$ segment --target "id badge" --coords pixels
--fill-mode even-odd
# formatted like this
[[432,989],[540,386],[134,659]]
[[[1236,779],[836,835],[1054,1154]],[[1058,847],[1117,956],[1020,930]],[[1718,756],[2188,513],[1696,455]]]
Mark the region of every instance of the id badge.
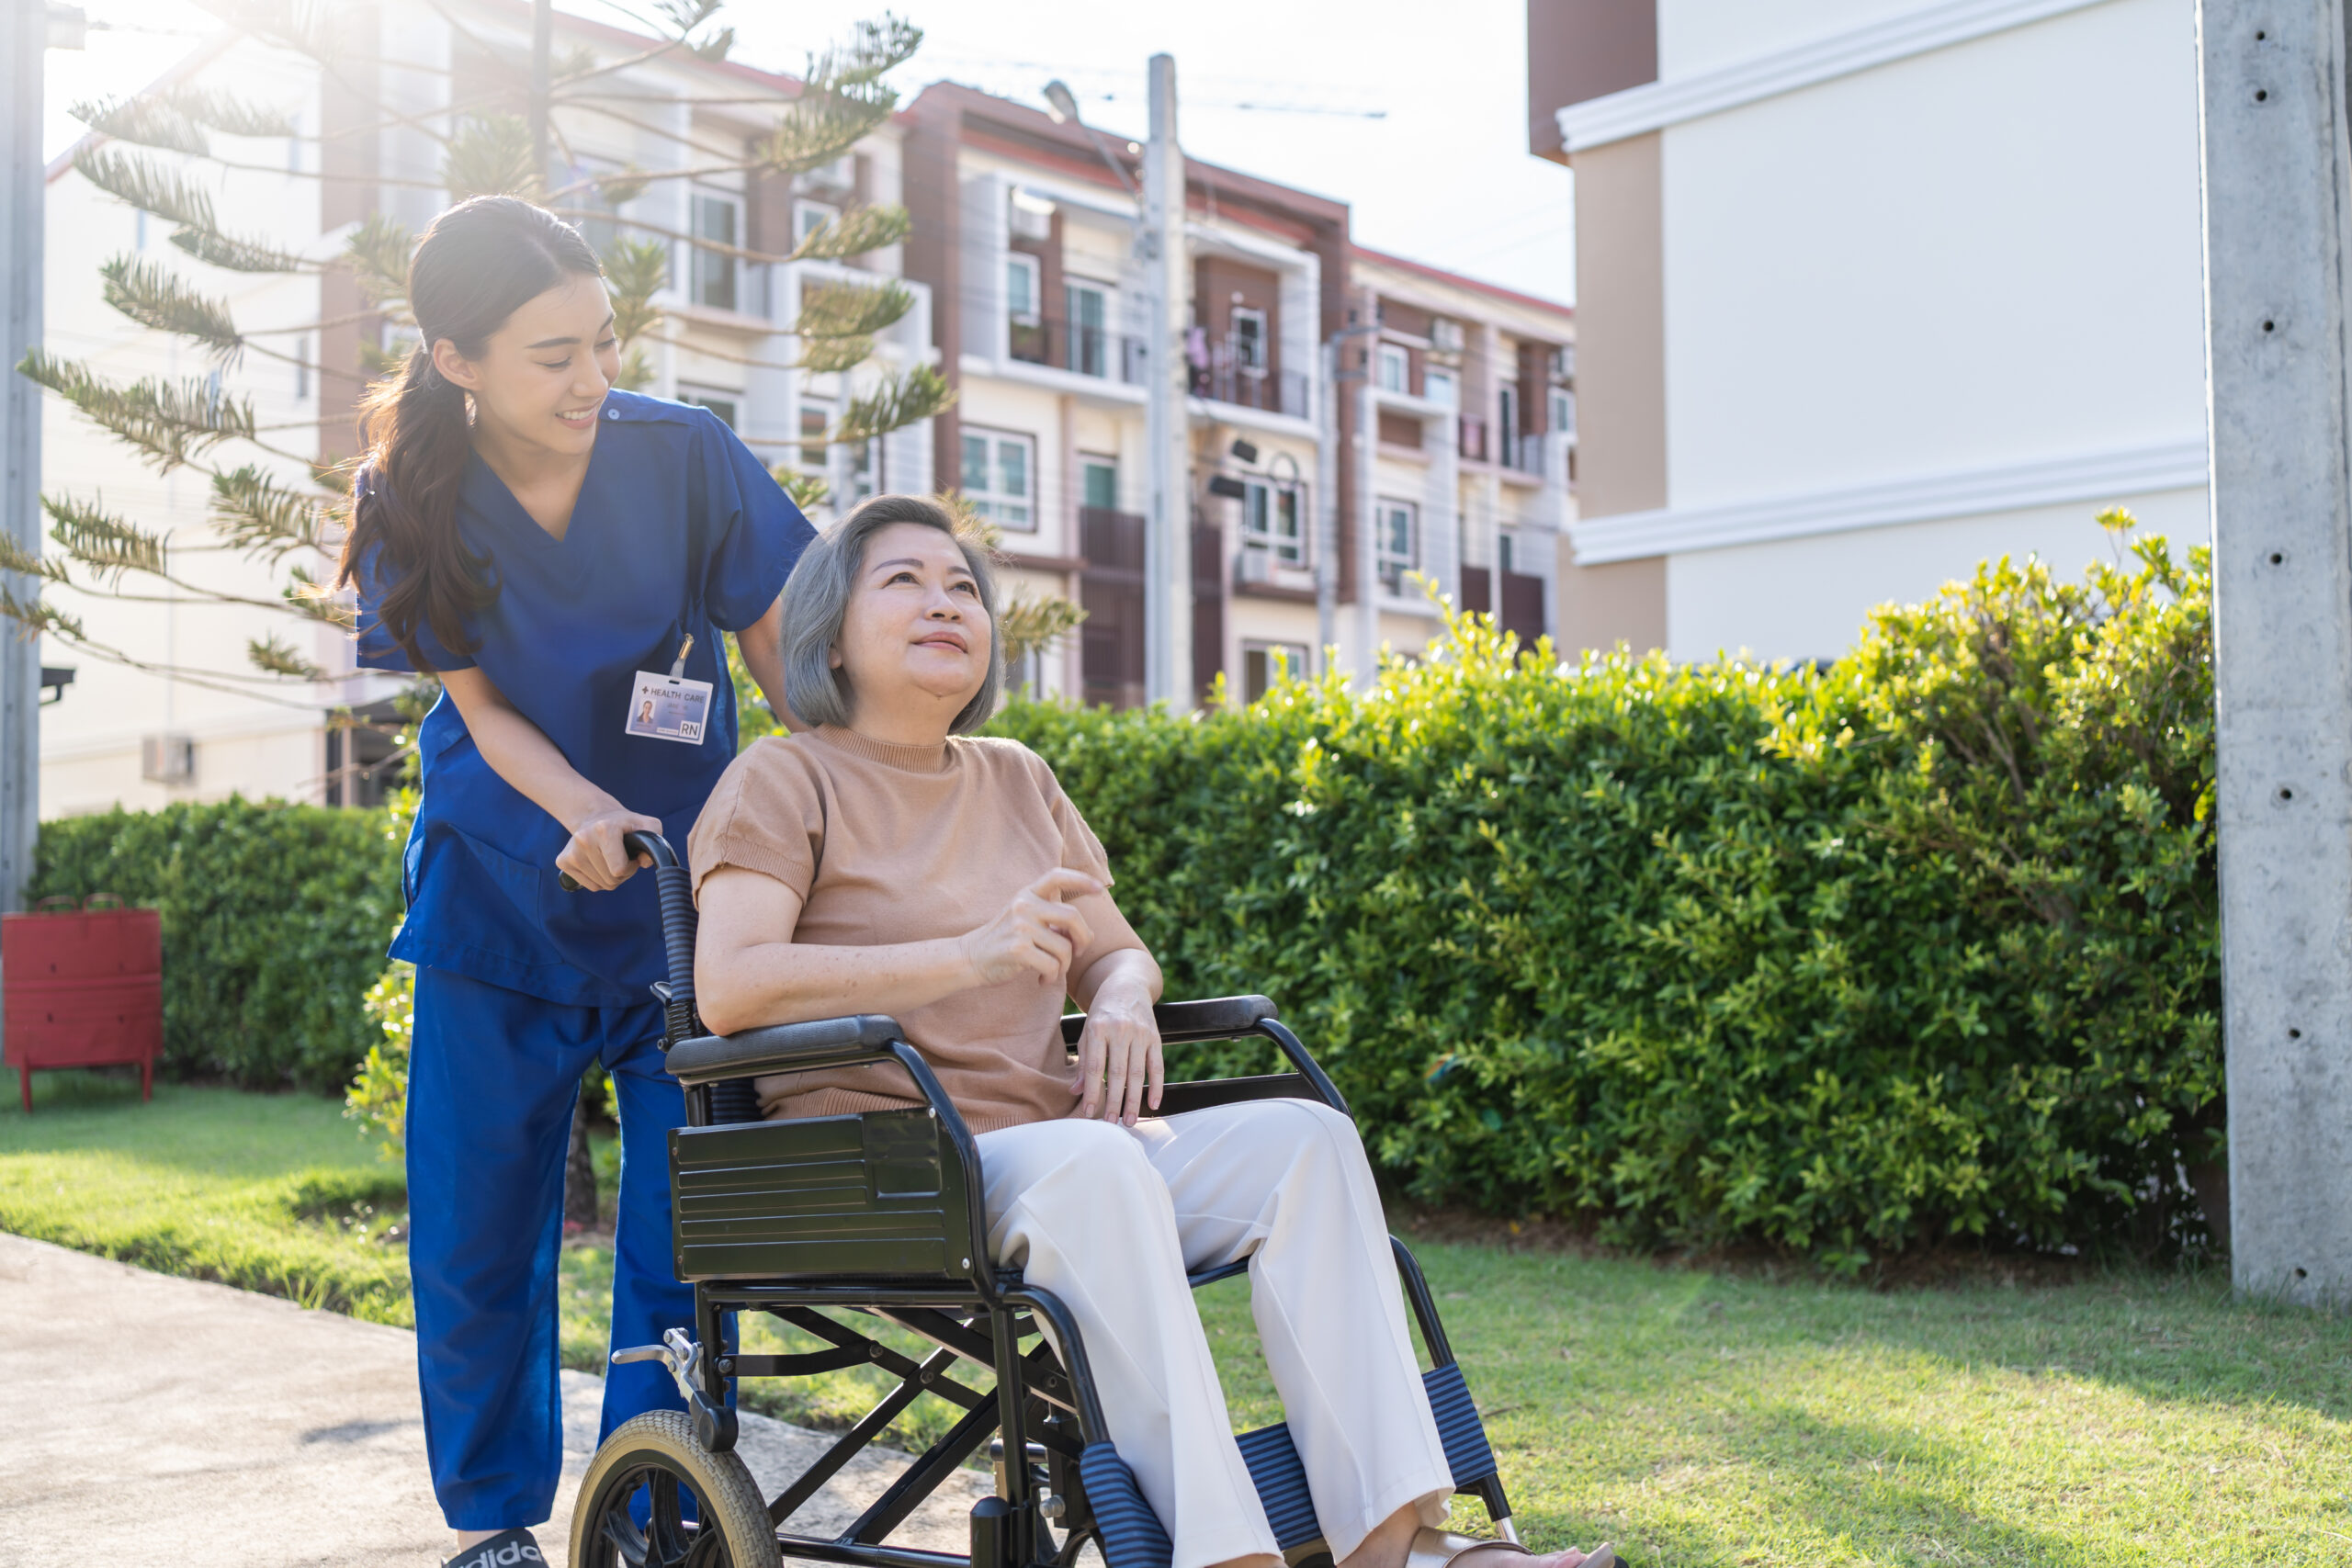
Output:
[[626,733],[698,746],[703,741],[715,687],[711,682],[639,670],[636,676],[629,701]]

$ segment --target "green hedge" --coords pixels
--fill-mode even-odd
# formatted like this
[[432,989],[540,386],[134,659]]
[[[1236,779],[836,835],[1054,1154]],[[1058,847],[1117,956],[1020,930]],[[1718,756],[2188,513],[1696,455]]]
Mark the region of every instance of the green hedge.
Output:
[[40,834],[31,897],[109,892],[161,910],[164,945],[164,1070],[177,1076],[224,1079],[250,1087],[338,1091],[379,1032],[361,1001],[384,967],[384,950],[400,913],[399,839],[386,814],[233,799],[211,805],[175,805],[156,812],[112,812],[46,822]]
[[2003,561],[1923,606],[1879,613],[1853,654],[1825,673],[1600,656],[1561,667],[1470,622],[1428,662],[1394,666],[1363,696],[1334,683],[1284,685],[1254,707],[1193,717],[1017,705],[996,726],[1046,755],[1111,851],[1123,906],[1162,960],[1174,996],[1262,990],[1278,999],[1355,1105],[1376,1160],[1419,1197],[1597,1218],[1606,1236],[1645,1246],[1770,1242],[1842,1266],[1955,1234],[2043,1247],[2197,1244],[2204,1233],[2184,1174],[2217,1157],[2221,1128],[2208,560],[2177,565],[2157,540],[2075,585]]

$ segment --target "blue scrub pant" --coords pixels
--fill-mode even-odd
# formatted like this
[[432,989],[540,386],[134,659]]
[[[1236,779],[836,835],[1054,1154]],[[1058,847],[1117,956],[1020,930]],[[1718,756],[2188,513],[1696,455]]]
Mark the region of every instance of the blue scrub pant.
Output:
[[[600,1008],[554,1003],[443,970],[417,971],[406,1127],[413,1280],[428,1457],[436,1495],[452,1529],[481,1530],[536,1525],[548,1518],[562,1459],[557,1298],[564,1156],[579,1081],[592,1061],[603,1062],[616,1089],[623,1159],[616,1231],[611,1347],[657,1344],[666,1327],[694,1328],[692,1290],[674,1280],[665,1134],[684,1122],[682,1089],[662,1066],[658,1005]],[[684,1408],[663,1365],[645,1362],[607,1368],[600,1438],[645,1411]]]

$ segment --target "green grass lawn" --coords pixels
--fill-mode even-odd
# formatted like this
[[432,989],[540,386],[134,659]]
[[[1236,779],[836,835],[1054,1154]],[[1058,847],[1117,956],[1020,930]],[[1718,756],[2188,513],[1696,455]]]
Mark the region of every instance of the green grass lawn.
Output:
[[[2090,1270],[2063,1286],[1979,1283],[1880,1292],[1813,1280],[1432,1240],[1419,1247],[1496,1442],[1525,1533],[1538,1545],[1611,1539],[1642,1568],[1765,1564],[2232,1565],[2352,1563],[2352,1329],[2340,1318],[2235,1301],[2214,1276]],[[407,1300],[397,1232],[397,1173],[323,1100],[161,1086],[152,1107],[106,1079],[62,1075],[39,1080],[37,1115],[0,1109],[0,1228],[401,1323]],[[1238,1280],[1201,1293],[1238,1422],[1251,1427],[1278,1417]],[[607,1249],[592,1239],[566,1249],[563,1297],[565,1359],[592,1370],[602,1358]],[[754,1406],[825,1425],[842,1425],[879,1390],[867,1373],[753,1390]],[[944,1429],[947,1413],[917,1409],[905,1436]]]

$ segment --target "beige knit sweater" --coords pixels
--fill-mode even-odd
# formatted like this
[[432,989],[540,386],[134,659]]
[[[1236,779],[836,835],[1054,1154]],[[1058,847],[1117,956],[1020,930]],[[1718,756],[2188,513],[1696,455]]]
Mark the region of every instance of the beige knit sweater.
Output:
[[[695,889],[718,867],[734,865],[777,878],[804,900],[793,941],[823,946],[889,945],[959,936],[994,917],[1017,894],[1048,871],[1067,866],[1112,882],[1104,852],[1043,760],[1012,739],[953,738],[935,749],[884,744],[831,727],[759,741],[729,767],[693,829],[688,849]],[[975,1133],[1068,1116],[1077,1105],[1057,1024],[1066,999],[1060,990],[1027,976],[999,986],[969,989],[896,1015]],[[804,1117],[922,1103],[899,1067],[876,1066],[763,1077],[756,1081],[766,1115]],[[1093,937],[1073,964],[1073,977],[1112,951],[1144,946],[1107,895],[1079,901]]]

